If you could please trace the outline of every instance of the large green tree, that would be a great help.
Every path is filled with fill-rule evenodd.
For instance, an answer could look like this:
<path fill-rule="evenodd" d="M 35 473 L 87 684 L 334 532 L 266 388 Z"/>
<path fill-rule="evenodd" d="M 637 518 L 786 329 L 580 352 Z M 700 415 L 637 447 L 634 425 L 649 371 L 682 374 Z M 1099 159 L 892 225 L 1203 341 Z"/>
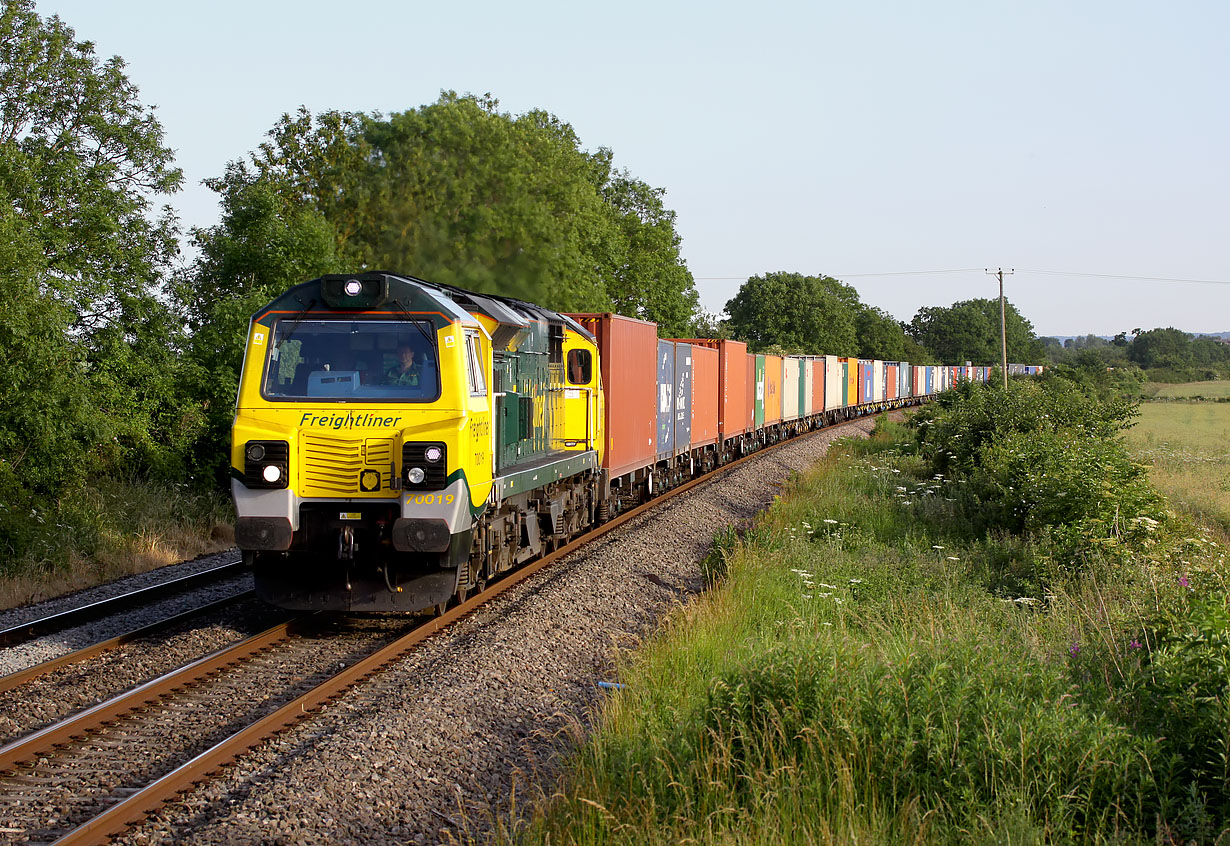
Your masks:
<path fill-rule="evenodd" d="M 41 19 L 30 0 L 4 0 L 0 5 L 0 355 L 8 374 L 0 387 L 0 490 L 6 501 L 55 496 L 109 459 L 127 471 L 165 469 L 172 460 L 170 443 L 179 424 L 165 411 L 175 391 L 173 371 L 181 336 L 162 296 L 165 277 L 176 253 L 177 222 L 168 210 L 154 208 L 157 198 L 177 190 L 181 180 L 152 109 L 142 104 L 118 57 L 100 62 L 89 41 L 76 41 L 74 31 L 57 18 Z"/>
<path fill-rule="evenodd" d="M 311 208 L 332 230 L 339 258 L 349 266 L 388 269 L 472 289 L 515 296 L 562 310 L 611 309 L 660 322 L 664 333 L 684 332 L 698 302 L 692 277 L 680 257 L 674 212 L 664 207 L 663 192 L 613 167 L 611 151 L 585 152 L 572 127 L 540 109 L 517 115 L 501 112 L 495 99 L 445 93 L 434 103 L 386 117 L 329 111 L 315 117 L 305 110 L 281 119 L 249 163 L 233 163 L 215 187 L 224 192 L 259 183 L 269 186 L 287 220 L 293 209 Z M 242 226 L 227 226 L 237 238 L 228 246 L 241 248 Z"/>
<path fill-rule="evenodd" d="M 797 273 L 773 272 L 749 278 L 726 306 L 730 329 L 734 338 L 745 341 L 753 351 L 774 347 L 789 352 L 852 355 L 858 352 L 857 328 L 858 298 L 851 288 L 830 277 L 805 276 Z"/>
<path fill-rule="evenodd" d="M 950 363 L 969 361 L 982 365 L 993 364 L 1001 359 L 1000 308 L 998 299 L 974 299 L 956 303 L 949 307 L 925 307 L 919 310 L 908 327 L 911 336 L 941 362 Z M 1039 363 L 1044 357 L 1044 347 L 1035 335 L 1032 326 L 1010 302 L 1005 305 L 1008 360 L 1015 363 Z"/>

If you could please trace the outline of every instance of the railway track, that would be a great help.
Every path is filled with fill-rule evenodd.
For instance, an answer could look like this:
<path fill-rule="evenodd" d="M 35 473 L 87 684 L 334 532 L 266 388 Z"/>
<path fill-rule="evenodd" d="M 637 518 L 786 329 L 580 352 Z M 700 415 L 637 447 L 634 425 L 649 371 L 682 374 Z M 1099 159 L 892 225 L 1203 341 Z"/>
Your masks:
<path fill-rule="evenodd" d="M 0 647 L 11 647 L 150 604 L 165 598 L 207 586 L 223 580 L 241 575 L 246 570 L 241 560 L 134 591 L 0 630 Z"/>
<path fill-rule="evenodd" d="M 366 634 L 367 646 L 358 645 L 363 636 L 327 627 L 311 656 L 295 656 L 296 630 L 305 627 L 304 620 L 292 621 L 214 654 L 0 749 L 0 807 L 14 824 L 4 830 L 30 839 L 70 843 L 102 842 L 140 821 L 170 798 L 194 784 L 402 656 L 419 643 L 578 548 L 635 519 L 666 500 L 714 480 L 729 470 L 798 438 L 759 451 L 706 476 L 678 486 L 496 582 L 470 600 L 393 638 L 387 628 Z M 209 725 L 199 725 L 203 713 L 214 716 Z"/>

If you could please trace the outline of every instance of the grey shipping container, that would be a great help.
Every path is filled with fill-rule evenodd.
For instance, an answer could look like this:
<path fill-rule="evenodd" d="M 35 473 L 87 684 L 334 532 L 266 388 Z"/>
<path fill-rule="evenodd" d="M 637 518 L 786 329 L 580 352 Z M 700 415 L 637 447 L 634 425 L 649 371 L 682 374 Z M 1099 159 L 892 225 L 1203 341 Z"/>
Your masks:
<path fill-rule="evenodd" d="M 658 340 L 657 367 L 657 431 L 656 452 L 659 459 L 673 455 L 675 407 L 674 382 L 675 360 L 675 344 L 669 341 Z"/>
<path fill-rule="evenodd" d="M 683 343 L 675 343 L 674 400 L 675 409 L 674 422 L 674 453 L 683 452 L 689 449 L 691 441 L 691 417 L 693 393 L 693 358 L 691 345 Z"/>

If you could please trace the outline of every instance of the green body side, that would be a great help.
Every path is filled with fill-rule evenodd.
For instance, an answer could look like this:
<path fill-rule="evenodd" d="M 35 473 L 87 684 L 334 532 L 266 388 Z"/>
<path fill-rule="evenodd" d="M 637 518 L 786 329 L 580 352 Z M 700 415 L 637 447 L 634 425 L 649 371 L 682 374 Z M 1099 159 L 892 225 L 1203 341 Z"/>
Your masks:
<path fill-rule="evenodd" d="M 549 364 L 548 324 L 533 321 L 507 350 L 497 351 L 494 360 L 494 380 L 498 391 L 504 394 L 496 399 L 496 473 L 501 474 L 508 468 L 544 456 L 548 449 L 552 407 L 547 401 L 549 388 L 563 376 L 561 366 Z"/>
<path fill-rule="evenodd" d="M 840 362 L 841 372 L 842 398 L 842 404 L 844 408 L 850 406 L 849 391 L 849 364 L 845 361 Z"/>
<path fill-rule="evenodd" d="M 765 355 L 757 355 L 755 363 L 755 399 L 754 422 L 757 429 L 763 427 L 765 418 Z"/>

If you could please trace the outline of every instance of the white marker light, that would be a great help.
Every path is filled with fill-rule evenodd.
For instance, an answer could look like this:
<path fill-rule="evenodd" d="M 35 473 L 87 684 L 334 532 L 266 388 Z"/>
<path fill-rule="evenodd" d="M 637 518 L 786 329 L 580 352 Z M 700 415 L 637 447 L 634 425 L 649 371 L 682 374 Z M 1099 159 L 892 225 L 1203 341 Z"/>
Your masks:
<path fill-rule="evenodd" d="M 407 480 L 412 484 L 421 484 L 425 478 L 425 472 L 422 468 L 414 467 L 407 472 Z"/>
<path fill-rule="evenodd" d="M 347 296 L 356 296 L 360 294 L 362 290 L 362 285 L 360 281 L 356 279 L 350 279 L 345 283 L 344 290 Z"/>
<path fill-rule="evenodd" d="M 281 477 L 281 470 L 279 466 L 273 464 L 264 466 L 262 473 L 263 478 L 270 483 L 278 482 Z"/>
<path fill-rule="evenodd" d="M 427 461 L 435 463 L 440 460 L 442 456 L 441 448 L 434 446 L 426 448 L 424 455 Z"/>

